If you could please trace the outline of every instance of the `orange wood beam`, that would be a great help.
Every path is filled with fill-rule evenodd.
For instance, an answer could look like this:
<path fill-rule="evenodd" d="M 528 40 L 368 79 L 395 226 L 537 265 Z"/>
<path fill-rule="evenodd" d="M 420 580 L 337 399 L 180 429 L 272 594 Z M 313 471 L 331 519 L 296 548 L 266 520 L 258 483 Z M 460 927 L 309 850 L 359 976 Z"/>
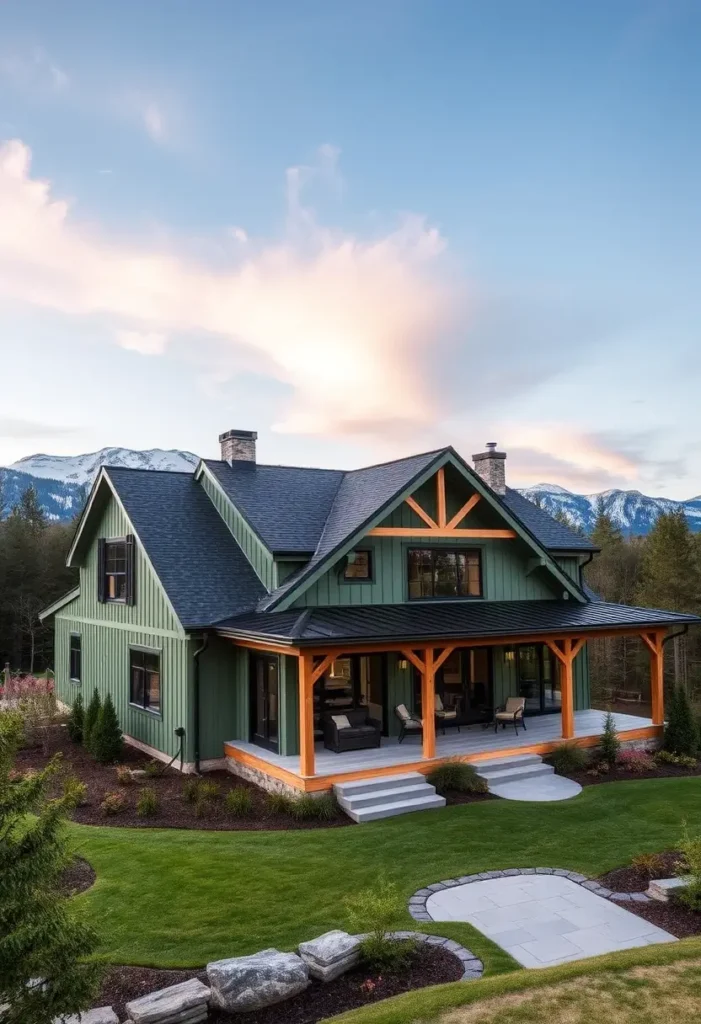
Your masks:
<path fill-rule="evenodd" d="M 437 506 L 438 526 L 442 528 L 446 527 L 447 515 L 446 509 L 447 507 L 446 499 L 445 476 L 445 469 L 442 467 L 438 469 L 436 476 L 437 498 Z"/>
<path fill-rule="evenodd" d="M 445 648 L 434 660 L 434 671 L 438 670 L 456 649 L 456 644 Z"/>
<path fill-rule="evenodd" d="M 312 684 L 316 683 L 319 678 L 326 673 L 333 663 L 336 658 L 335 654 L 328 654 L 323 658 L 322 662 L 313 669 L 312 674 Z"/>
<path fill-rule="evenodd" d="M 425 667 L 421 680 L 422 693 L 423 749 L 423 755 L 425 759 L 435 758 L 435 665 L 433 648 L 428 647 L 425 651 Z"/>
<path fill-rule="evenodd" d="M 573 678 L 573 640 L 568 638 L 563 641 L 563 649 L 564 659 L 560 665 L 561 695 L 562 735 L 565 740 L 574 738 L 574 698 L 573 691 L 574 687 Z"/>
<path fill-rule="evenodd" d="M 271 642 L 256 641 L 237 638 L 230 638 L 232 643 L 238 646 L 253 650 L 264 652 L 296 656 L 300 655 L 300 648 L 293 646 L 289 647 Z"/>
<path fill-rule="evenodd" d="M 438 528 L 438 524 L 421 506 L 413 497 L 410 496 L 405 499 L 406 504 L 425 522 L 428 524 L 429 528 L 433 530 Z"/>
<path fill-rule="evenodd" d="M 650 650 L 650 680 L 652 715 L 653 724 L 657 726 L 664 726 L 664 648 L 663 644 L 664 634 L 660 632 L 654 634 L 654 644 L 650 644 L 649 638 L 643 637 Z"/>
<path fill-rule="evenodd" d="M 411 648 L 403 648 L 405 647 L 399 649 L 399 653 L 401 653 L 405 659 L 411 662 L 418 671 L 423 674 L 425 670 L 425 664 L 414 652 Z"/>
<path fill-rule="evenodd" d="M 656 634 L 649 634 L 641 633 L 640 637 L 651 653 L 656 653 L 657 646 L 656 641 Z"/>
<path fill-rule="evenodd" d="M 573 646 L 572 655 L 573 660 L 575 659 L 582 649 L 586 643 L 586 638 L 580 638 L 579 640 L 575 641 Z"/>
<path fill-rule="evenodd" d="M 309 777 L 315 775 L 314 724 L 313 718 L 314 670 L 313 658 L 311 654 L 306 653 L 299 655 L 299 730 L 300 752 L 300 772 L 302 776 Z"/>
<path fill-rule="evenodd" d="M 452 529 L 456 527 L 460 521 L 462 521 L 477 504 L 481 500 L 481 496 L 478 494 L 473 494 L 468 500 L 452 518 L 448 521 L 446 525 L 448 529 Z"/>
<path fill-rule="evenodd" d="M 509 529 L 486 529 L 450 528 L 446 527 L 437 528 L 409 527 L 376 527 L 368 531 L 367 536 L 406 538 L 410 537 L 425 538 L 506 539 L 516 539 L 516 531 Z"/>

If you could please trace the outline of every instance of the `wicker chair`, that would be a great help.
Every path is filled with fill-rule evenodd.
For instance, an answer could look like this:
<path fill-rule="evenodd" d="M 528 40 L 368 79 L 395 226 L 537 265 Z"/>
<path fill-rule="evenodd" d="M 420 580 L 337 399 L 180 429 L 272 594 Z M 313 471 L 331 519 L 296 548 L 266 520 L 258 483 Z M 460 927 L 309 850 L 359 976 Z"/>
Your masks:
<path fill-rule="evenodd" d="M 394 712 L 400 723 L 400 729 L 398 738 L 398 742 L 402 743 L 407 733 L 418 733 L 422 736 L 423 726 L 422 719 L 408 710 L 403 703 L 394 707 Z"/>
<path fill-rule="evenodd" d="M 504 729 L 507 724 L 513 724 L 517 734 L 519 723 L 526 732 L 526 727 L 524 719 L 524 715 L 526 699 L 523 697 L 509 697 L 506 704 L 496 709 L 494 720 L 495 733 L 500 723 Z"/>

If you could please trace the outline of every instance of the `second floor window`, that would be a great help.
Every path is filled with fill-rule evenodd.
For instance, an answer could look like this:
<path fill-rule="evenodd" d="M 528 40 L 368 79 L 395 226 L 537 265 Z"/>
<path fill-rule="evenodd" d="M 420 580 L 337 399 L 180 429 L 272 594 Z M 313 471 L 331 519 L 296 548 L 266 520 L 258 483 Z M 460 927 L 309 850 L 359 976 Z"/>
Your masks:
<path fill-rule="evenodd" d="M 69 661 L 69 677 L 72 682 L 81 683 L 82 663 L 81 634 L 71 633 L 70 636 Z"/>
<path fill-rule="evenodd" d="M 408 553 L 408 565 L 409 599 L 415 599 L 473 597 L 482 597 L 480 550 L 467 549 L 426 548 L 424 549 L 410 549 Z"/>
<path fill-rule="evenodd" d="M 135 548 L 133 534 L 124 538 L 112 539 L 99 539 L 98 544 L 98 600 L 104 602 L 134 604 L 135 598 L 134 578 Z"/>

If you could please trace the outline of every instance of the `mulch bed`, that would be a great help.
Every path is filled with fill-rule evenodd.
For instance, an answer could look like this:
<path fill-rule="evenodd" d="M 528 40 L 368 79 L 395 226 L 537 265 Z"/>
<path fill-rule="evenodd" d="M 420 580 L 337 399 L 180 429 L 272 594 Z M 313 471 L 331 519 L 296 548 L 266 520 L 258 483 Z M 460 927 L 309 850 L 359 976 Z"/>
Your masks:
<path fill-rule="evenodd" d="M 667 902 L 653 901 L 645 903 L 634 902 L 619 904 L 627 910 L 647 920 L 652 924 L 668 932 L 678 938 L 684 938 L 701 934 L 701 913 L 690 910 L 673 898 Z M 614 892 L 631 893 L 646 892 L 651 878 L 646 872 L 631 866 L 616 869 L 598 878 L 597 881 Z M 657 854 L 661 862 L 660 870 L 655 873 L 655 878 L 669 878 L 674 877 L 682 860 L 682 855 L 678 851 L 670 850 Z"/>
<path fill-rule="evenodd" d="M 475 803 L 500 799 L 493 794 L 488 792 L 484 793 L 470 793 L 451 791 L 444 793 L 447 806 Z"/>
<path fill-rule="evenodd" d="M 59 882 L 59 888 L 62 894 L 69 896 L 73 896 L 88 890 L 95 882 L 96 874 L 91 865 L 82 858 L 76 857 L 62 873 Z"/>
<path fill-rule="evenodd" d="M 660 778 L 701 777 L 701 761 L 693 768 L 687 768 L 676 765 L 656 765 L 652 770 L 643 772 L 634 772 L 626 769 L 612 768 L 609 772 L 591 776 L 586 770 L 569 773 L 565 776 L 579 783 L 583 787 L 603 783 L 623 781 L 636 781 Z"/>
<path fill-rule="evenodd" d="M 60 753 L 65 773 L 76 777 L 87 786 L 86 802 L 74 811 L 72 820 L 84 824 L 123 827 L 216 830 L 282 830 L 341 827 L 355 824 L 339 809 L 335 818 L 328 821 L 294 819 L 288 813 L 271 811 L 266 804 L 266 794 L 258 787 L 224 770 L 204 773 L 203 778 L 219 785 L 220 798 L 207 803 L 202 814 L 183 798 L 183 787 L 191 777 L 159 764 L 159 774 L 143 776 L 126 787 L 118 784 L 115 765 L 101 765 L 80 745 L 71 742 L 64 726 L 56 726 L 51 730 L 48 755 L 39 747 L 25 748 L 18 753 L 15 766 L 18 771 L 41 770 L 55 753 Z M 238 787 L 246 787 L 252 793 L 254 809 L 250 816 L 239 818 L 228 815 L 222 801 L 227 792 Z M 139 792 L 146 786 L 154 788 L 158 796 L 159 810 L 152 816 L 142 818 L 135 813 Z M 144 769 L 152 760 L 140 751 L 125 744 L 122 763 L 133 769 Z M 127 800 L 125 809 L 114 815 L 107 815 L 99 808 L 106 794 L 118 792 Z"/>
<path fill-rule="evenodd" d="M 359 967 L 327 984 L 314 980 L 304 992 L 293 998 L 258 1011 L 233 1015 L 211 1009 L 209 1019 L 220 1023 L 231 1022 L 238 1024 L 313 1024 L 328 1017 L 408 991 L 446 982 L 459 981 L 463 972 L 458 960 L 444 949 L 423 945 L 412 953 L 406 966 L 395 972 L 378 972 Z M 107 969 L 96 1005 L 112 1005 L 121 1020 L 126 1016 L 125 1003 L 148 993 L 195 977 L 206 983 L 206 974 L 201 971 L 175 971 L 123 966 L 114 966 Z"/>

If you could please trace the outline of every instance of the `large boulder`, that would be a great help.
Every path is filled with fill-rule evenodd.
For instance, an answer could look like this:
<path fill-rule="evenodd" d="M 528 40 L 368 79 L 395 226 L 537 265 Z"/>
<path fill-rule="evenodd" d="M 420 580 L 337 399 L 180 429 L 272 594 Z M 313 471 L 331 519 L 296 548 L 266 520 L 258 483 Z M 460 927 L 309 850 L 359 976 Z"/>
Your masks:
<path fill-rule="evenodd" d="M 210 988 L 194 978 L 179 984 L 162 989 L 127 1003 L 126 1012 L 134 1024 L 196 1024 L 207 1019 Z"/>
<path fill-rule="evenodd" d="M 56 1018 L 54 1024 L 119 1024 L 119 1020 L 117 1015 L 111 1006 L 105 1006 L 84 1011 L 79 1014 L 69 1016 L 65 1018 Z"/>
<path fill-rule="evenodd" d="M 300 958 L 307 964 L 311 976 L 325 982 L 330 982 L 355 966 L 360 959 L 360 939 L 341 930 L 332 930 L 311 941 L 301 943 L 299 947 Z"/>
<path fill-rule="evenodd" d="M 260 1009 L 290 998 L 305 990 L 309 983 L 309 972 L 307 966 L 297 954 L 280 952 L 275 949 L 267 949 L 253 955 L 216 961 L 207 964 L 207 974 L 211 987 L 212 1005 L 230 1012 L 244 1012 Z"/>

